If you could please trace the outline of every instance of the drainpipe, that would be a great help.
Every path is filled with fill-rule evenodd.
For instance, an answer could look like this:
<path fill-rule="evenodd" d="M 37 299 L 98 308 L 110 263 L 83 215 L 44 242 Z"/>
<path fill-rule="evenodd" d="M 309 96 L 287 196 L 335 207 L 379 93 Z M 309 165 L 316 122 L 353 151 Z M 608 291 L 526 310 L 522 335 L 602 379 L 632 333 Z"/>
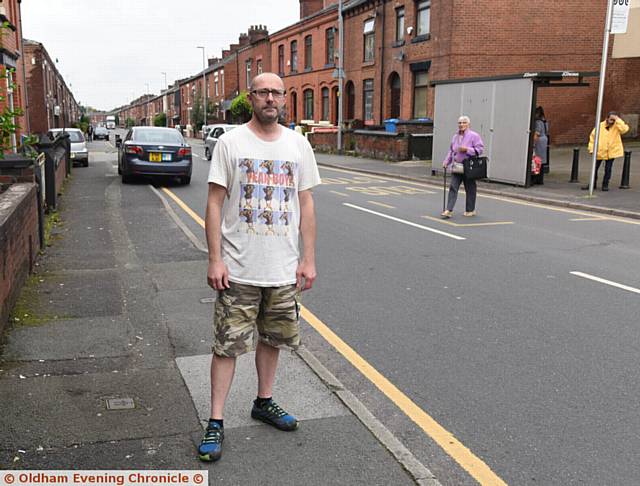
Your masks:
<path fill-rule="evenodd" d="M 381 6 L 382 11 L 381 18 L 382 16 L 381 26 L 382 34 L 381 34 L 380 57 L 380 118 L 379 123 L 382 124 L 384 117 L 384 53 L 385 31 L 385 7 L 386 3 L 384 1 Z"/>
<path fill-rule="evenodd" d="M 342 155 L 343 145 L 342 134 L 343 128 L 343 103 L 344 65 L 343 57 L 344 55 L 344 29 L 343 8 L 343 4 L 342 0 L 339 0 L 338 15 L 339 29 L 338 27 L 339 35 L 338 62 L 338 121 L 337 144 L 337 152 Z"/>
<path fill-rule="evenodd" d="M 24 94 L 25 105 L 24 108 L 24 117 L 26 121 L 26 131 L 29 135 L 31 131 L 30 126 L 29 108 L 28 93 L 28 86 L 26 75 L 25 59 L 24 44 L 24 39 L 22 33 L 22 25 L 21 2 L 23 0 L 18 0 L 18 11 L 20 31 L 20 48 L 22 60 L 23 80 L 24 86 L 23 84 L 22 90 Z"/>

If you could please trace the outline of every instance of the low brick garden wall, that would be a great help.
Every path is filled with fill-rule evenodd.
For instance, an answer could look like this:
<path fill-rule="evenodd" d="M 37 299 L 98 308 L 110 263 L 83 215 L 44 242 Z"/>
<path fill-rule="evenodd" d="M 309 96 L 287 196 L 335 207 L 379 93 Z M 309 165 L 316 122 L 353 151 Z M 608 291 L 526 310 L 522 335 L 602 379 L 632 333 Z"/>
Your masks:
<path fill-rule="evenodd" d="M 0 193 L 0 333 L 2 333 L 10 313 L 28 276 L 33 268 L 39 250 L 38 215 L 36 200 L 36 185 L 32 183 L 16 183 L 8 187 L 4 192 Z"/>

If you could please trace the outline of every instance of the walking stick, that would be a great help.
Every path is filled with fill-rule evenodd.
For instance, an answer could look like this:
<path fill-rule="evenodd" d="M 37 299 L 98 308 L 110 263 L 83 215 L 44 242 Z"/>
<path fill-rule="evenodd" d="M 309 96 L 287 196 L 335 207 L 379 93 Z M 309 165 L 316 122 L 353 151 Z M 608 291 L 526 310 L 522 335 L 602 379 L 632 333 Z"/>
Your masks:
<path fill-rule="evenodd" d="M 446 180 L 447 169 L 448 168 L 444 167 L 444 176 L 443 181 L 444 179 L 443 190 L 443 213 L 446 209 L 446 189 L 447 185 Z"/>

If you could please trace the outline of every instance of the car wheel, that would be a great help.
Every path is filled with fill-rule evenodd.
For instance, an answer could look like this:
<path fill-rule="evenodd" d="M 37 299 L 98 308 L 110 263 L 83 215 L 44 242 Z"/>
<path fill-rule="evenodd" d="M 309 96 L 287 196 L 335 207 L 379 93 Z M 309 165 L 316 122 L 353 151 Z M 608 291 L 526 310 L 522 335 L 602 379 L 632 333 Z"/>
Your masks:
<path fill-rule="evenodd" d="M 208 147 L 206 147 L 205 150 L 205 156 L 208 161 L 210 161 L 212 157 L 211 153 Z"/>
<path fill-rule="evenodd" d="M 130 184 L 132 181 L 132 176 L 124 174 L 122 174 L 122 183 L 125 184 Z"/>
<path fill-rule="evenodd" d="M 191 176 L 186 176 L 182 178 L 182 183 L 185 185 L 189 185 L 191 181 Z"/>
<path fill-rule="evenodd" d="M 118 165 L 118 169 L 117 169 L 118 171 L 118 175 L 122 175 L 122 168 L 121 170 L 119 163 Z"/>
<path fill-rule="evenodd" d="M 84 162 L 83 165 L 84 167 L 88 167 L 89 166 L 89 162 L 88 160 Z"/>
<path fill-rule="evenodd" d="M 109 136 L 106 136 L 106 141 L 109 141 Z"/>

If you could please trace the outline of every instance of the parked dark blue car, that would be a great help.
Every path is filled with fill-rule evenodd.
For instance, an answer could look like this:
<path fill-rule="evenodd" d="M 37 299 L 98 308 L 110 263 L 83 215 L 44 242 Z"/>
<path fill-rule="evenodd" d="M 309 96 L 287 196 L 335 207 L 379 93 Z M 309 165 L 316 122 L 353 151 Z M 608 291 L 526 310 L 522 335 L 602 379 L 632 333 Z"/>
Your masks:
<path fill-rule="evenodd" d="M 180 178 L 182 184 L 190 184 L 192 169 L 192 150 L 178 131 L 172 128 L 140 126 L 136 126 L 129 129 L 124 139 L 116 142 L 119 148 L 118 167 L 118 172 L 122 177 L 122 183 L 128 183 L 136 176 L 171 176 Z"/>

